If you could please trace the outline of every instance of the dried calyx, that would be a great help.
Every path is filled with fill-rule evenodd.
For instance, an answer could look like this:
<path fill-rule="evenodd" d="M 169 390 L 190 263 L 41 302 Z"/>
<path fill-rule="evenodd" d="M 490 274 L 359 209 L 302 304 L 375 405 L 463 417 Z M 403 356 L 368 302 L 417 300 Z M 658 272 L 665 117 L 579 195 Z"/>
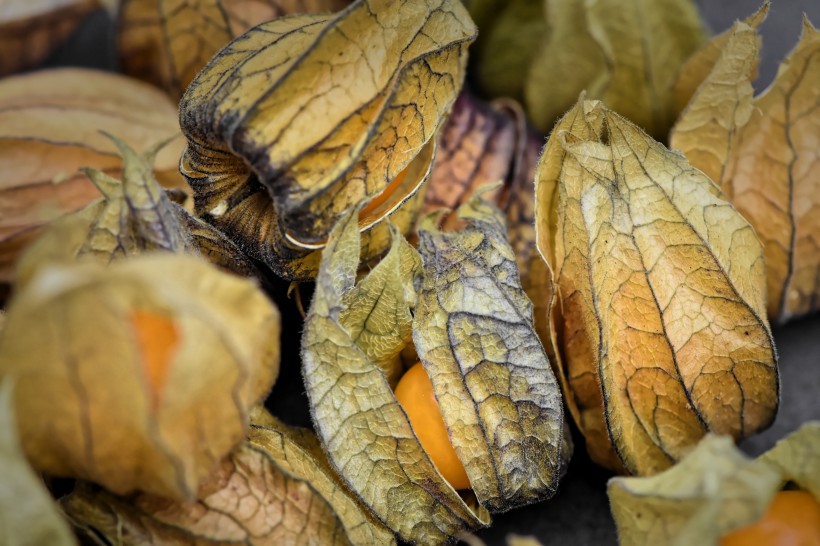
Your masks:
<path fill-rule="evenodd" d="M 774 345 L 765 312 L 765 275 L 762 246 L 752 228 L 705 175 L 597 101 L 582 99 L 556 126 L 543 153 L 536 178 L 536 225 L 538 249 L 549 267 L 546 278 L 555 280 L 554 292 L 563 314 L 552 317 L 557 354 L 562 354 L 568 404 L 594 461 L 617 470 L 644 475 L 665 469 L 686 454 L 708 430 L 742 439 L 770 425 L 778 404 L 778 378 Z"/>
<path fill-rule="evenodd" d="M 122 181 L 97 169 L 85 168 L 83 172 L 102 195 L 81 209 L 53 221 L 21 257 L 16 265 L 15 278 L 17 287 L 25 285 L 38 269 L 51 262 L 68 263 L 80 258 L 89 258 L 105 264 L 129 257 L 151 252 L 185 253 L 205 256 L 207 260 L 225 270 L 245 276 L 255 276 L 263 279 L 252 262 L 229 240 L 218 230 L 194 217 L 169 197 L 165 189 L 158 183 L 152 166 L 157 156 L 166 146 L 168 142 L 160 143 L 141 155 L 117 137 L 105 135 L 121 155 Z"/>
<path fill-rule="evenodd" d="M 90 167 L 113 177 L 121 177 L 122 168 L 117 146 L 100 131 L 114 134 L 140 150 L 171 139 L 154 157 L 153 174 L 164 187 L 183 187 L 184 181 L 178 172 L 178 164 L 184 141 L 180 134 L 174 105 L 157 90 L 141 82 L 119 75 L 81 68 L 58 68 L 7 78 L 0 81 L 0 162 L 4 165 L 3 181 L 0 185 L 0 282 L 11 281 L 15 262 L 26 245 L 31 244 L 41 232 L 44 225 L 64 214 L 78 210 L 101 195 L 89 177 L 79 169 Z"/>
<path fill-rule="evenodd" d="M 100 6 L 99 0 L 4 0 L 0 14 L 0 49 L 3 53 L 0 63 L 0 78 L 36 67 L 60 48 L 88 15 Z"/>
<path fill-rule="evenodd" d="M 328 462 L 315 437 L 310 431 L 287 426 L 257 407 L 251 413 L 252 425 L 247 438 L 227 457 L 221 461 L 201 486 L 195 499 L 176 501 L 143 493 L 125 499 L 88 484 L 82 484 L 70 495 L 60 500 L 61 507 L 82 537 L 94 540 L 104 537 L 109 543 L 186 545 L 194 543 L 203 546 L 241 543 L 251 546 L 273 546 L 302 543 L 336 546 L 387 546 L 395 544 L 395 538 L 343 485 Z M 264 509 L 259 505 L 264 498 Z"/>
<path fill-rule="evenodd" d="M 730 438 L 709 434 L 677 465 L 655 476 L 648 477 L 612 478 L 608 485 L 610 505 L 618 530 L 619 543 L 625 546 L 660 544 L 683 546 L 693 544 L 720 544 L 726 546 L 757 544 L 811 544 L 816 542 L 820 523 L 820 464 L 817 453 L 820 448 L 820 422 L 810 421 L 778 442 L 774 447 L 756 459 L 750 459 L 738 449 Z M 779 514 L 771 514 L 772 507 L 777 512 L 785 494 L 786 498 L 796 496 L 798 501 L 786 501 L 791 507 L 793 521 L 779 524 L 775 521 Z M 754 527 L 763 516 L 769 520 L 761 522 L 765 527 Z"/>
<path fill-rule="evenodd" d="M 153 84 L 164 90 L 174 101 L 178 101 L 191 81 L 216 53 L 230 41 L 256 25 L 285 16 L 304 13 L 332 13 L 348 5 L 349 0 L 187 0 L 181 4 L 178 0 L 106 0 L 117 5 L 118 47 L 123 72 Z"/>
<path fill-rule="evenodd" d="M 706 38 L 705 26 L 699 15 L 696 3 L 690 0 L 657 0 L 650 2 L 631 0 L 547 0 L 540 2 L 524 0 L 470 0 L 467 4 L 482 26 L 476 54 L 475 73 L 483 90 L 492 96 L 511 96 L 522 101 L 533 124 L 547 132 L 557 119 L 572 106 L 580 92 L 585 90 L 590 98 L 603 100 L 608 107 L 630 119 L 656 138 L 664 138 L 681 107 L 676 103 L 672 90 L 679 68 Z"/>
<path fill-rule="evenodd" d="M 419 227 L 420 253 L 407 244 L 394 228 L 394 243 L 388 255 L 356 284 L 360 238 L 355 211 L 346 215 L 334 229 L 325 250 L 303 339 L 303 370 L 317 434 L 345 481 L 384 522 L 404 540 L 420 543 L 440 543 L 466 529 L 488 524 L 490 511 L 503 511 L 553 495 L 571 450 L 564 438 L 564 420 L 559 390 L 548 359 L 533 328 L 531 306 L 518 283 L 518 273 L 500 212 L 476 197 L 460 208 L 465 227 L 461 232 L 441 232 L 431 216 Z M 429 379 L 453 449 L 465 469 L 471 489 L 458 494 L 436 468 L 391 389 L 415 359 L 420 359 Z M 397 502 L 412 508 L 399 512 L 392 509 Z"/>
<path fill-rule="evenodd" d="M 759 11 L 716 38 L 687 66 L 692 80 L 700 82 L 693 97 L 673 129 L 670 139 L 672 146 L 682 151 L 690 162 L 713 179 L 755 229 L 764 246 L 767 278 L 767 309 L 771 321 L 781 323 L 820 309 L 820 200 L 817 189 L 820 176 L 820 161 L 817 156 L 817 137 L 820 117 L 820 34 L 806 17 L 800 42 L 783 62 L 772 85 L 760 95 L 754 96 L 752 81 L 756 77 L 760 39 L 756 29 L 765 16 L 768 4 Z"/>
<path fill-rule="evenodd" d="M 247 430 L 249 409 L 264 398 L 279 373 L 279 313 L 254 282 L 218 271 L 202 259 L 182 254 L 159 253 L 130 257 L 107 266 L 95 260 L 78 263 L 47 263 L 38 268 L 10 301 L 7 320 L 0 336 L 0 376 L 15 379 L 15 404 L 22 446 L 34 467 L 47 474 L 88 479 L 120 494 L 140 490 L 172 498 L 191 497 L 218 461 L 240 442 Z"/>
<path fill-rule="evenodd" d="M 436 133 L 457 95 L 463 79 L 467 47 L 477 33 L 475 27 L 459 1 L 443 0 L 425 8 L 412 1 L 394 2 L 358 2 L 336 15 L 306 15 L 274 20 L 253 29 L 226 46 L 195 79 L 182 99 L 180 110 L 182 129 L 189 143 L 182 160 L 182 170 L 194 190 L 196 214 L 222 230 L 247 253 L 267 264 L 280 276 L 294 280 L 314 277 L 331 228 L 343 213 L 359 203 L 372 204 L 359 219 L 366 259 L 379 254 L 390 245 L 386 218 L 405 231 L 411 227 L 421 203 L 423 186 L 432 167 Z"/>

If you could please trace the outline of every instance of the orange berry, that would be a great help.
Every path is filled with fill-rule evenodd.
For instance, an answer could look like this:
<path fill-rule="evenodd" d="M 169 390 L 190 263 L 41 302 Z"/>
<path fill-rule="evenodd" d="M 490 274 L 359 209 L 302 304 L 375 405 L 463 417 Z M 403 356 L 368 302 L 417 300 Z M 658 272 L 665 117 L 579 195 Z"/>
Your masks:
<path fill-rule="evenodd" d="M 452 445 L 437 402 L 434 395 L 432 384 L 421 363 L 417 363 L 402 376 L 395 390 L 395 396 L 404 409 L 422 446 L 443 477 L 456 489 L 470 489 L 470 483 L 465 470 Z"/>
<path fill-rule="evenodd" d="M 177 325 L 170 318 L 154 312 L 136 309 L 132 311 L 130 315 L 132 326 L 142 360 L 143 368 L 153 401 L 155 406 L 161 399 L 171 360 L 179 341 L 179 333 Z"/>
<path fill-rule="evenodd" d="M 767 511 L 761 519 L 750 525 L 734 531 L 721 538 L 721 546 L 820 546 L 820 502 L 806 491 L 781 491 L 775 495 Z"/>

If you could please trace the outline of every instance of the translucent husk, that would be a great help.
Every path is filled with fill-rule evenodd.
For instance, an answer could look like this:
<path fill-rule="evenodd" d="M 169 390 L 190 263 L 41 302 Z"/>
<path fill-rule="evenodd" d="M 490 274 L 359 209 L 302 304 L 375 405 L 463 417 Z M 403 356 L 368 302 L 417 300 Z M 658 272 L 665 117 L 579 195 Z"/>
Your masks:
<path fill-rule="evenodd" d="M 53 262 L 39 268 L 12 299 L 0 338 L 0 376 L 15 379 L 14 401 L 22 447 L 34 467 L 47 474 L 90 479 L 119 494 L 140 490 L 175 498 L 190 497 L 216 464 L 246 435 L 249 408 L 263 399 L 278 376 L 280 313 L 253 282 L 223 273 L 200 258 L 181 254 L 158 253 L 131 257 L 106 266 L 90 259 L 79 263 Z"/>
<path fill-rule="evenodd" d="M 611 507 L 618 529 L 619 541 L 622 546 L 635 546 L 647 544 L 667 544 L 678 546 L 693 544 L 718 545 L 724 535 L 753 523 L 761 518 L 775 494 L 787 484 L 807 491 L 820 500 L 820 461 L 817 456 L 820 445 L 820 422 L 807 422 L 795 432 L 778 442 L 776 446 L 756 459 L 750 459 L 735 447 L 730 438 L 708 435 L 677 465 L 656 476 L 644 478 L 614 478 L 607 484 Z"/>

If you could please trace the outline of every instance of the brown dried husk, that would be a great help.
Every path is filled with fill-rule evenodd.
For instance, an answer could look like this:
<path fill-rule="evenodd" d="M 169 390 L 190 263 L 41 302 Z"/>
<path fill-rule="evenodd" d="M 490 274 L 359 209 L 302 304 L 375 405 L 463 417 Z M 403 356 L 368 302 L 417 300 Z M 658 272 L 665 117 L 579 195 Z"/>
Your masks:
<path fill-rule="evenodd" d="M 365 258 L 377 255 L 390 246 L 386 218 L 406 231 L 414 224 L 434 155 L 436 133 L 456 97 L 463 80 L 467 47 L 475 35 L 475 28 L 463 7 L 455 0 L 440 0 L 427 7 L 408 0 L 397 2 L 380 1 L 357 2 L 335 16 L 302 15 L 271 21 L 248 32 L 224 48 L 193 82 L 180 103 L 181 123 L 189 144 L 182 159 L 182 170 L 194 190 L 196 214 L 225 232 L 237 245 L 287 279 L 306 279 L 316 275 L 321 250 L 334 223 L 345 212 L 360 203 L 374 203 L 360 218 Z"/>
<path fill-rule="evenodd" d="M 560 317 L 552 316 L 565 373 L 566 399 L 594 461 L 612 469 L 643 475 L 659 472 L 683 457 L 708 430 L 742 439 L 770 425 L 778 405 L 778 378 L 774 345 L 765 313 L 765 276 L 762 247 L 751 227 L 705 175 L 597 101 L 582 99 L 557 125 L 540 160 L 536 182 L 536 225 L 538 249 L 553 274 Z"/>
<path fill-rule="evenodd" d="M 65 264 L 55 263 L 41 267 L 10 302 L 6 323 L 0 337 L 0 377 L 12 377 L 15 382 L 15 405 L 22 445 L 33 466 L 46 474 L 89 479 L 121 494 L 139 490 L 173 498 L 191 497 L 216 463 L 246 436 L 249 409 L 263 399 L 278 376 L 280 318 L 277 310 L 254 282 L 221 272 L 200 258 L 180 254 L 158 253 L 125 259 L 107 266 L 92 260 Z"/>
<path fill-rule="evenodd" d="M 103 537 L 110 542 L 126 546 L 161 544 L 168 546 L 186 545 L 211 546 L 240 543 L 252 546 L 275 546 L 295 544 L 314 546 L 378 546 L 395 544 L 395 538 L 342 484 L 328 462 L 315 436 L 307 430 L 289 427 L 255 407 L 249 437 L 217 466 L 201 486 L 195 499 L 176 501 L 145 494 L 122 498 L 84 483 L 61 501 L 61 506 L 81 536 L 93 539 Z"/>
<path fill-rule="evenodd" d="M 164 90 L 173 100 L 178 100 L 199 71 L 208 63 L 215 54 L 233 39 L 255 26 L 277 18 L 300 13 L 328 13 L 337 11 L 349 4 L 347 0 L 120 0 L 118 20 L 118 44 L 124 73 L 148 82 Z"/>
<path fill-rule="evenodd" d="M 253 276 L 264 279 L 251 261 L 235 245 L 216 229 L 196 218 L 172 200 L 156 180 L 152 168 L 157 152 L 164 148 L 165 142 L 141 155 L 116 137 L 110 136 L 122 157 L 122 181 L 95 169 L 82 169 L 103 196 L 77 212 L 69 213 L 46 226 L 43 233 L 21 257 L 17 264 L 15 274 L 16 288 L 21 288 L 33 277 L 38 269 L 53 262 L 69 263 L 78 258 L 92 258 L 104 265 L 123 258 L 153 252 L 186 253 L 203 256 L 222 269 L 243 276 Z"/>
<path fill-rule="evenodd" d="M 760 41 L 756 28 L 765 16 L 767 4 L 760 11 L 714 40 L 709 50 L 715 61 L 704 69 L 707 75 L 673 129 L 670 144 L 684 153 L 689 161 L 715 181 L 754 227 L 764 245 L 768 281 L 767 310 L 771 321 L 782 323 L 820 309 L 820 161 L 817 154 L 820 130 L 820 34 L 806 17 L 800 42 L 783 62 L 773 83 L 756 98 L 751 83 L 756 76 Z"/>
<path fill-rule="evenodd" d="M 86 69 L 64 67 L 0 80 L 0 162 L 4 166 L 0 192 L 0 281 L 11 281 L 15 262 L 22 249 L 36 238 L 44 224 L 68 212 L 78 210 L 101 195 L 81 168 L 92 167 L 113 176 L 121 176 L 121 161 L 116 145 L 99 131 L 115 134 L 135 148 L 144 150 L 180 134 L 175 107 L 163 94 L 143 83 L 122 76 Z M 154 168 L 159 181 L 168 187 L 178 187 L 185 184 L 178 172 L 178 160 L 184 141 L 180 135 L 157 153 Z"/>

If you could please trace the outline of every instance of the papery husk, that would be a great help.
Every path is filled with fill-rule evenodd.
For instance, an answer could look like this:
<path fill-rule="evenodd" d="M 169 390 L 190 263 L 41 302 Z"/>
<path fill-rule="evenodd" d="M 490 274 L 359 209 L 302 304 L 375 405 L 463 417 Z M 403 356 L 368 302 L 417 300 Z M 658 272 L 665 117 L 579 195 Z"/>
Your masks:
<path fill-rule="evenodd" d="M 43 225 L 68 212 L 78 210 L 101 195 L 81 168 L 92 167 L 115 177 L 121 176 L 121 161 L 116 145 L 99 131 L 113 133 L 136 149 L 145 150 L 179 134 L 176 108 L 164 95 L 149 86 L 130 78 L 88 69 L 61 68 L 3 79 L 0 83 L 0 162 L 4 167 L 0 191 L 0 282 L 12 280 L 14 264 L 22 249 L 37 237 Z M 185 184 L 178 172 L 179 155 L 184 143 L 183 138 L 175 138 L 156 154 L 154 167 L 157 178 L 168 188 Z"/>
<path fill-rule="evenodd" d="M 241 248 L 285 278 L 299 280 L 315 276 L 321 250 L 336 219 L 359 203 L 374 203 L 363 210 L 359 229 L 369 232 L 364 241 L 366 260 L 377 255 L 390 246 L 386 218 L 406 231 L 412 226 L 433 160 L 436 133 L 460 88 L 466 62 L 466 48 L 475 36 L 475 28 L 461 4 L 454 0 L 440 0 L 429 6 L 406 0 L 398 2 L 376 0 L 369 2 L 358 1 L 335 16 L 304 15 L 275 20 L 251 30 L 224 48 L 191 84 L 180 105 L 182 128 L 189 142 L 182 161 L 182 171 L 194 190 L 196 214 L 225 232 Z"/>
<path fill-rule="evenodd" d="M 820 449 L 820 421 L 811 421 L 804 424 L 793 433 L 778 441 L 774 447 L 760 456 L 759 460 L 778 469 L 781 477 L 781 487 L 790 482 L 807 491 L 820 501 L 820 458 L 816 457 Z"/>
<path fill-rule="evenodd" d="M 350 333 L 357 325 L 342 322 L 345 294 L 354 289 L 359 260 L 360 237 L 355 209 L 335 227 L 325 249 L 311 306 L 306 320 L 302 343 L 303 374 L 316 430 L 332 464 L 349 485 L 382 521 L 404 540 L 419 544 L 441 544 L 463 529 L 480 527 L 489 524 L 489 513 L 469 495 L 466 502 L 441 476 L 417 439 L 406 415 L 394 396 L 385 370 L 370 358 L 368 346 L 360 346 Z M 413 276 L 401 273 L 420 269 L 420 260 L 416 252 L 394 230 L 393 248 L 371 274 L 382 268 L 386 297 L 370 303 L 370 307 L 381 309 L 371 314 L 391 332 L 411 323 L 410 304 L 414 301 Z M 400 349 L 409 342 L 394 334 L 382 338 Z M 361 322 L 362 314 L 348 312 L 347 317 Z M 415 267 L 401 267 L 403 263 L 416 263 Z"/>
<path fill-rule="evenodd" d="M 424 272 L 419 290 L 419 302 L 414 313 L 413 336 L 417 352 L 430 379 L 454 448 L 464 466 L 478 501 L 492 512 L 501 512 L 551 497 L 555 492 L 569 455 L 561 450 L 572 448 L 563 443 L 564 418 L 559 386 L 535 329 L 531 302 L 521 287 L 514 253 L 508 242 L 503 213 L 476 195 L 458 210 L 466 225 L 463 230 L 455 233 L 438 230 L 429 216 L 419 229 L 419 249 L 424 265 Z"/>
<path fill-rule="evenodd" d="M 156 179 L 151 167 L 157 153 L 168 143 L 162 143 L 141 155 L 119 139 L 109 135 L 122 157 L 122 181 L 94 169 L 82 169 L 103 196 L 82 209 L 59 218 L 46 227 L 43 234 L 30 245 L 17 264 L 15 278 L 17 289 L 21 288 L 36 274 L 37 270 L 53 262 L 69 263 L 79 258 L 90 258 L 104 264 L 132 256 L 158 251 L 202 255 L 223 270 L 245 276 L 264 278 L 251 261 L 229 240 L 212 226 L 196 218 L 172 200 Z"/>
<path fill-rule="evenodd" d="M 551 316 L 568 388 L 566 398 L 594 461 L 613 470 L 643 475 L 658 473 L 685 455 L 708 430 L 742 439 L 770 425 L 777 410 L 779 390 L 775 350 L 765 312 L 765 276 L 761 245 L 751 227 L 705 175 L 597 101 L 587 101 L 583 98 L 556 126 L 540 160 L 536 182 L 536 224 L 538 249 L 554 274 L 560 317 Z"/>
<path fill-rule="evenodd" d="M 524 88 L 524 101 L 530 118 L 537 127 L 546 131 L 573 105 L 579 93 L 585 89 L 590 99 L 601 99 L 611 108 L 643 128 L 656 138 L 663 138 L 677 115 L 672 88 L 679 68 L 704 42 L 706 34 L 695 3 L 690 0 L 601 0 L 594 2 L 583 0 L 547 0 L 544 4 L 544 14 L 549 30 L 545 33 L 529 67 Z"/>
<path fill-rule="evenodd" d="M 425 197 L 422 214 L 439 211 L 442 230 L 452 230 L 464 225 L 458 215 L 448 211 L 454 211 L 468 202 L 480 188 L 482 199 L 492 203 L 504 211 L 509 242 L 514 252 L 523 288 L 530 298 L 534 308 L 534 322 L 555 371 L 559 374 L 559 357 L 552 349 L 547 320 L 552 294 L 552 279 L 536 250 L 534 219 L 534 174 L 543 139 L 526 121 L 524 112 L 515 100 L 501 99 L 486 103 L 463 90 L 439 136 L 436 160 Z M 471 3 L 470 10 L 487 6 Z"/>
<path fill-rule="evenodd" d="M 355 210 L 334 228 L 325 251 L 303 337 L 303 374 L 318 435 L 332 462 L 349 485 L 385 524 L 406 541 L 419 544 L 443 544 L 464 530 L 489 524 L 488 508 L 499 512 L 553 495 L 564 468 L 563 417 L 558 385 L 532 325 L 531 307 L 517 281 L 517 272 L 500 213 L 475 198 L 461 209 L 467 227 L 460 233 L 441 233 L 426 220 L 419 234 L 424 263 L 394 228 L 394 244 L 385 258 L 356 285 L 359 241 Z M 420 444 L 403 409 L 393 396 L 391 380 L 403 371 L 400 359 L 389 369 L 373 357 L 374 349 L 389 345 L 402 350 L 413 347 L 404 333 L 411 323 L 414 346 L 431 380 L 454 446 L 466 468 L 473 489 L 459 494 L 444 480 Z M 463 344 L 449 341 L 450 324 L 465 335 Z M 382 296 L 364 301 L 348 295 L 363 291 Z M 366 338 L 358 334 L 364 325 L 371 335 Z M 353 306 L 361 306 L 360 312 L 349 312 Z"/>
<path fill-rule="evenodd" d="M 217 462 L 246 435 L 249 409 L 266 395 L 278 375 L 280 318 L 277 310 L 253 282 L 220 272 L 200 258 L 166 253 L 131 257 L 107 266 L 92 261 L 70 264 L 54 264 L 40 268 L 10 302 L 6 324 L 0 336 L 0 376 L 15 378 L 15 405 L 23 448 L 35 468 L 53 475 L 85 478 L 121 494 L 139 490 L 174 498 L 190 497 Z"/>
<path fill-rule="evenodd" d="M 3 77 L 35 67 L 43 62 L 63 45 L 82 22 L 90 13 L 99 7 L 98 0 L 4 0 L 0 14 L 0 77 Z"/>
<path fill-rule="evenodd" d="M 463 90 L 439 136 L 437 155 L 422 208 L 422 215 L 441 210 L 441 229 L 455 229 L 463 224 L 457 214 L 446 212 L 453 211 L 468 202 L 480 188 L 482 199 L 492 203 L 504 211 L 509 241 L 513 249 L 523 287 L 533 303 L 535 324 L 553 366 L 556 362 L 548 336 L 541 334 L 547 331 L 546 320 L 548 312 L 544 306 L 551 298 L 550 280 L 542 272 L 545 266 L 536 250 L 534 220 L 534 174 L 543 140 L 527 122 L 523 111 L 518 103 L 509 99 L 501 99 L 486 103 Z M 476 4 L 470 4 L 471 9 L 477 8 Z"/>
<path fill-rule="evenodd" d="M 517 195 L 516 192 L 526 192 L 529 185 L 530 202 L 532 194 L 532 177 L 540 144 L 538 138 L 526 123 L 523 111 L 517 102 L 506 99 L 485 103 L 465 90 L 459 95 L 447 120 L 438 137 L 436 157 L 421 211 L 423 215 L 441 209 L 455 210 L 470 199 L 478 189 L 489 184 L 496 185 L 493 190 L 483 189 L 482 197 L 502 208 L 506 208 L 508 201 L 526 199 L 526 195 Z M 441 227 L 452 230 L 458 226 L 457 214 L 448 214 Z"/>
<path fill-rule="evenodd" d="M 724 535 L 753 523 L 762 517 L 773 497 L 787 482 L 806 490 L 817 498 L 819 493 L 820 464 L 816 455 L 820 442 L 820 422 L 810 422 L 782 440 L 772 449 L 757 459 L 751 460 L 739 451 L 728 437 L 708 435 L 680 463 L 656 476 L 643 478 L 612 478 L 607 486 L 611 508 L 618 529 L 619 543 L 623 546 L 653 544 L 718 546 Z"/>
<path fill-rule="evenodd" d="M 12 403 L 14 384 L 14 380 L 6 378 L 0 382 L 0 480 L 4 486 L 0 490 L 0 543 L 19 546 L 76 546 L 77 542 L 74 536 L 41 479 L 29 465 L 19 443 L 16 420 Z"/>
<path fill-rule="evenodd" d="M 683 63 L 676 77 L 672 91 L 675 98 L 676 109 L 681 112 L 685 109 L 701 84 L 705 81 L 722 55 L 722 51 L 734 33 L 734 27 L 713 37 Z M 744 24 L 756 29 L 766 20 L 770 7 L 770 2 L 766 0 L 756 12 L 743 20 Z M 753 68 L 753 80 L 757 73 L 757 63 L 755 62 Z"/>
<path fill-rule="evenodd" d="M 195 500 L 175 501 L 145 494 L 122 498 L 84 483 L 60 502 L 80 535 L 94 539 L 104 539 L 123 546 L 156 544 L 175 545 L 209 545 L 242 543 L 251 546 L 277 546 L 285 544 L 375 546 L 395 544 L 395 538 L 342 484 L 328 463 L 315 436 L 307 430 L 290 427 L 256 408 L 248 438 L 229 455 L 201 485 Z"/>
<path fill-rule="evenodd" d="M 255 26 L 277 18 L 300 13 L 328 13 L 337 11 L 349 4 L 347 0 L 120 0 L 118 20 L 118 44 L 124 73 L 146 81 L 162 89 L 175 100 L 179 99 L 195 76 L 211 59 L 215 54 L 233 39 Z"/>
<path fill-rule="evenodd" d="M 760 43 L 755 27 L 765 14 L 765 7 L 751 18 L 753 26 L 738 22 L 730 33 L 715 42 L 719 57 L 673 129 L 670 141 L 672 146 L 682 151 L 691 162 L 714 180 L 755 228 L 764 245 L 768 283 L 768 315 L 773 322 L 781 323 L 820 309 L 820 162 L 816 153 L 820 140 L 820 34 L 806 17 L 800 42 L 781 65 L 774 82 L 761 95 L 754 97 L 751 82 L 756 76 Z"/>

